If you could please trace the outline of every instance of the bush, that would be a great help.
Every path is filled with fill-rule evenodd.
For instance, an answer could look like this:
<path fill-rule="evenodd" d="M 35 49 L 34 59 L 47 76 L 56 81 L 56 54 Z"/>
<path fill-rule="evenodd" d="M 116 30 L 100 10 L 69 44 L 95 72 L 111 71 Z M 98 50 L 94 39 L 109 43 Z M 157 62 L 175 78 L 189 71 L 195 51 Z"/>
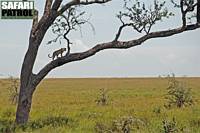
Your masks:
<path fill-rule="evenodd" d="M 14 133 L 15 131 L 15 126 L 14 122 L 13 122 L 9 120 L 0 120 L 0 133 Z"/>
<path fill-rule="evenodd" d="M 191 88 L 188 88 L 185 83 L 181 82 L 177 80 L 176 79 L 174 74 L 171 75 L 173 76 L 168 76 L 168 81 L 167 94 L 166 98 L 168 101 L 168 103 L 164 106 L 167 108 L 172 108 L 170 107 L 175 106 L 179 108 L 186 106 L 190 106 L 190 105 L 194 104 L 193 98 L 191 92 Z"/>
<path fill-rule="evenodd" d="M 10 86 L 8 87 L 9 91 L 9 100 L 11 103 L 12 104 L 17 104 L 18 103 L 19 93 L 19 85 L 20 87 L 19 80 L 18 79 L 11 76 L 10 76 L 9 80 L 10 82 Z"/>
<path fill-rule="evenodd" d="M 108 91 L 103 88 L 104 89 L 100 89 L 100 92 L 98 98 L 94 101 L 98 104 L 96 105 L 107 105 L 108 103 L 108 94 L 107 93 Z"/>
<path fill-rule="evenodd" d="M 2 113 L 1 118 L 7 120 L 13 120 L 13 119 L 15 116 L 15 109 L 13 108 L 9 108 L 5 109 Z"/>
<path fill-rule="evenodd" d="M 54 127 L 59 127 L 63 126 L 68 125 L 69 121 L 69 119 L 65 117 L 46 117 L 48 118 L 39 119 L 31 122 L 27 122 L 29 123 L 22 125 L 18 125 L 18 126 L 13 122 L 15 121 L 4 119 L 6 120 L 0 120 L 0 133 L 14 133 L 19 130 L 20 131 L 27 132 L 25 131 L 33 130 L 31 131 L 38 129 L 43 128 L 47 126 L 50 126 L 56 128 Z"/>
<path fill-rule="evenodd" d="M 191 127 L 200 127 L 200 119 L 196 118 L 197 119 L 193 119 L 189 121 Z"/>
<path fill-rule="evenodd" d="M 173 121 L 167 120 L 163 120 L 163 133 L 177 133 L 178 132 L 177 123 L 174 117 L 172 120 Z"/>
<path fill-rule="evenodd" d="M 46 126 L 58 127 L 63 126 L 68 124 L 69 119 L 65 117 L 48 117 L 44 119 L 41 119 L 28 123 L 28 127 L 30 127 L 32 129 L 37 129 L 42 128 Z"/>
<path fill-rule="evenodd" d="M 157 106 L 153 108 L 153 113 L 157 114 L 158 115 L 159 113 L 160 115 L 162 110 L 160 106 Z"/>
<path fill-rule="evenodd" d="M 131 117 L 132 116 L 128 117 L 123 117 L 117 120 L 114 120 L 110 126 L 108 125 L 103 124 L 101 123 L 97 123 L 95 127 L 95 131 L 98 133 L 130 133 L 135 129 L 139 129 L 145 126 L 146 124 L 140 119 L 135 117 Z"/>

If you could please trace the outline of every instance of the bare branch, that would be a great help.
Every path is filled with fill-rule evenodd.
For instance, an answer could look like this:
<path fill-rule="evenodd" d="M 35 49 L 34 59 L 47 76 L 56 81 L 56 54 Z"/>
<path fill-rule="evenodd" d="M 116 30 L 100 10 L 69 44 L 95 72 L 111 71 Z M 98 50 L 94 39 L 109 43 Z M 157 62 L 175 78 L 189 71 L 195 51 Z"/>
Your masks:
<path fill-rule="evenodd" d="M 177 34 L 187 31 L 194 30 L 198 28 L 200 28 L 200 25 L 194 24 L 190 25 L 185 26 L 187 27 L 181 27 L 170 30 L 160 31 L 156 32 L 152 32 L 148 34 L 143 36 L 138 39 L 127 41 L 115 41 L 99 44 L 88 50 L 84 52 L 78 53 L 69 54 L 68 56 L 65 56 L 52 61 L 43 68 L 36 76 L 33 81 L 34 86 L 39 84 L 42 79 L 52 70 L 58 67 L 70 62 L 82 60 L 89 57 L 94 55 L 98 52 L 105 49 L 125 49 L 133 47 L 140 45 L 144 42 L 150 39 L 154 38 L 167 37 Z"/>
<path fill-rule="evenodd" d="M 122 32 L 122 31 L 125 27 L 132 26 L 133 26 L 131 23 L 129 24 L 124 24 L 121 26 L 120 27 L 118 31 L 114 40 L 112 41 L 118 41 L 119 38 Z"/>
<path fill-rule="evenodd" d="M 66 4 L 58 11 L 58 15 L 60 15 L 64 12 L 69 8 L 72 6 L 77 5 L 85 5 L 96 4 L 94 3 L 98 4 L 101 4 L 106 3 L 112 0 L 94 0 L 88 1 L 88 0 L 81 2 L 79 1 L 81 0 L 74 0 Z"/>
<path fill-rule="evenodd" d="M 37 9 L 34 10 L 33 22 L 32 23 L 31 35 L 33 35 L 32 33 L 34 33 L 37 27 L 38 23 L 38 15 L 39 13 Z M 32 37 L 33 37 L 34 36 L 32 36 Z"/>
<path fill-rule="evenodd" d="M 93 0 L 89 1 L 87 0 L 84 2 L 80 2 L 81 5 L 86 5 L 93 4 L 97 3 L 95 4 L 102 4 L 106 3 L 110 1 L 113 1 L 111 0 Z"/>
<path fill-rule="evenodd" d="M 166 7 L 165 6 L 165 2 L 159 2 L 158 0 L 154 0 L 153 6 L 148 7 L 144 4 L 146 3 L 142 3 L 138 0 L 133 1 L 135 2 L 130 1 L 130 4 L 129 2 L 125 0 L 124 9 L 124 11 L 120 11 L 117 17 L 120 21 L 122 24 L 122 25 L 119 30 L 120 32 L 124 27 L 129 26 L 130 26 L 135 30 L 140 33 L 144 32 L 147 34 L 149 34 L 150 30 L 151 30 L 152 26 L 156 24 L 156 22 L 161 21 L 165 18 L 170 18 L 168 17 L 173 16 L 173 13 L 168 11 Z"/>
<path fill-rule="evenodd" d="M 186 26 L 186 12 L 184 10 L 184 0 L 180 0 L 180 4 L 182 16 L 182 21 L 183 25 L 182 23 L 183 27 Z"/>
<path fill-rule="evenodd" d="M 68 9 L 74 5 L 76 5 L 80 3 L 76 0 L 75 0 L 68 2 L 68 3 L 61 7 L 61 8 L 58 12 L 58 16 L 62 14 Z"/>
<path fill-rule="evenodd" d="M 63 38 L 65 42 L 66 40 L 67 42 L 67 48 L 68 50 L 66 55 L 68 55 L 70 52 L 70 45 L 72 44 L 68 36 L 71 32 L 71 31 L 75 31 L 78 29 L 80 29 L 81 32 L 81 28 L 83 24 L 89 23 L 90 25 L 92 24 L 87 21 L 90 19 L 84 19 L 84 15 L 85 13 L 84 11 L 80 11 L 75 7 L 71 7 L 56 19 L 51 27 L 52 27 L 52 33 L 56 35 L 55 39 L 48 41 L 47 45 L 48 44 L 51 44 L 56 42 L 59 41 L 61 45 Z"/>
<path fill-rule="evenodd" d="M 178 4 L 173 0 L 170 1 L 174 4 L 174 7 L 176 7 L 180 8 L 182 16 L 182 25 L 183 27 L 187 25 L 188 21 L 187 23 L 187 19 L 186 17 L 189 12 L 193 12 L 198 3 L 199 2 L 195 2 L 195 0 L 180 0 L 180 4 Z M 188 16 L 189 21 L 191 18 L 191 17 L 195 17 L 194 16 L 190 16 L 189 18 Z M 195 18 L 196 17 L 197 17 L 196 15 Z"/>
<path fill-rule="evenodd" d="M 61 4 L 63 0 L 54 0 L 54 2 L 52 6 L 52 10 L 57 11 L 61 5 Z"/>

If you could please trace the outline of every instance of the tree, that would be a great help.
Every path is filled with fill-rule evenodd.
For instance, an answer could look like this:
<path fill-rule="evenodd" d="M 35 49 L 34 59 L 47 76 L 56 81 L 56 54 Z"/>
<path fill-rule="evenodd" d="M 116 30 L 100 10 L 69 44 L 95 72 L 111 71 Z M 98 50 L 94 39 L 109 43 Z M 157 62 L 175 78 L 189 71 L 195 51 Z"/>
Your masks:
<path fill-rule="evenodd" d="M 200 24 L 199 21 L 194 22 L 189 24 L 186 17 L 189 12 L 193 12 L 197 11 L 193 8 L 198 8 L 199 12 L 199 3 L 197 7 L 197 1 L 189 0 L 180 0 L 179 3 L 173 2 L 177 7 L 180 7 L 182 15 L 182 22 L 181 26 L 173 29 L 153 32 L 151 30 L 152 26 L 159 21 L 174 15 L 165 8 L 165 2 L 160 3 L 158 0 L 154 0 L 154 8 L 147 8 L 144 3 L 142 3 L 138 0 L 134 3 L 131 3 L 131 0 L 124 0 L 124 11 L 119 12 L 117 16 L 120 21 L 122 25 L 120 26 L 118 31 L 113 41 L 108 42 L 95 45 L 94 47 L 86 51 L 78 53 L 70 53 L 70 45 L 68 45 L 68 51 L 66 55 L 50 62 L 45 66 L 37 73 L 33 73 L 33 69 L 38 51 L 40 47 L 42 41 L 47 31 L 56 21 L 60 16 L 64 17 L 66 21 L 62 26 L 69 26 L 71 22 L 64 14 L 77 6 L 83 6 L 95 4 L 102 4 L 112 1 L 110 0 L 73 0 L 68 2 L 61 0 L 46 0 L 44 10 L 42 17 L 38 20 L 38 12 L 39 11 L 35 10 L 35 14 L 29 38 L 29 42 L 28 49 L 25 55 L 21 70 L 20 79 L 20 88 L 18 105 L 16 115 L 16 124 L 23 124 L 27 122 L 29 117 L 29 113 L 31 108 L 32 98 L 33 94 L 36 89 L 38 85 L 45 77 L 49 72 L 58 67 L 71 62 L 82 60 L 94 55 L 98 52 L 107 49 L 125 49 L 137 46 L 150 39 L 170 36 L 181 33 L 187 31 L 194 30 L 200 28 Z M 127 41 L 123 41 L 119 40 L 123 29 L 128 27 L 142 34 L 142 37 L 135 39 Z M 69 31 L 64 28 L 62 37 L 67 40 L 70 38 L 66 38 Z M 82 24 L 80 19 L 74 24 Z M 68 15 L 70 16 L 74 14 L 73 13 Z M 75 16 L 76 19 L 79 16 Z"/>
<path fill-rule="evenodd" d="M 168 79 L 168 81 L 167 94 L 165 98 L 169 101 L 168 102 L 165 106 L 165 107 L 170 108 L 174 106 L 177 106 L 175 107 L 180 108 L 193 105 L 194 103 L 193 97 L 192 95 L 191 88 L 190 88 L 183 82 L 177 80 L 174 73 L 171 77 L 169 74 Z"/>

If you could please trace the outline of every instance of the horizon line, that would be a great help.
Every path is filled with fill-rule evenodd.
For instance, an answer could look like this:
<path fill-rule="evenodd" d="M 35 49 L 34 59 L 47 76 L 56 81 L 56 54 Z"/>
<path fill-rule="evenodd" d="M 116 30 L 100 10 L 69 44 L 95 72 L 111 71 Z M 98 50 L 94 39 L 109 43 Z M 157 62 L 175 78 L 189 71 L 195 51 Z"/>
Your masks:
<path fill-rule="evenodd" d="M 167 78 L 167 76 L 98 76 L 100 77 L 96 76 L 91 76 L 87 77 L 48 77 L 43 79 L 111 79 L 114 78 L 112 79 L 128 78 L 126 79 L 131 78 Z M 174 76 L 177 78 L 200 78 L 200 76 Z M 0 79 L 7 79 L 10 77 L 0 77 Z M 19 77 L 12 76 L 14 77 L 12 78 L 18 78 L 19 80 Z"/>

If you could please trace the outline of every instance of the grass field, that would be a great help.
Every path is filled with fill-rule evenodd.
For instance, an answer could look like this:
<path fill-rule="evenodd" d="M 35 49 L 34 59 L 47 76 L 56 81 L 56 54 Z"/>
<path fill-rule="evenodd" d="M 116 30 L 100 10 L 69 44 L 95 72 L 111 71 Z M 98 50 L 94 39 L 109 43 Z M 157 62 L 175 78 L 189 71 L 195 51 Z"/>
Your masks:
<path fill-rule="evenodd" d="M 30 116 L 30 122 L 38 122 L 47 120 L 49 117 L 49 121 L 61 118 L 64 120 L 66 119 L 68 123 L 59 125 L 50 124 L 43 127 L 28 128 L 23 132 L 44 133 L 95 133 L 97 127 L 100 128 L 103 126 L 111 127 L 114 121 L 120 121 L 120 119 L 132 117 L 136 120 L 140 120 L 142 122 L 137 122 L 132 131 L 139 133 L 163 133 L 163 120 L 172 120 L 174 116 L 177 123 L 176 127 L 179 129 L 179 132 L 192 133 L 200 133 L 200 78 L 181 78 L 177 79 L 187 83 L 192 89 L 192 93 L 195 99 L 195 105 L 179 109 L 177 108 L 167 109 L 163 106 L 166 102 L 165 98 L 167 83 L 167 79 L 159 78 L 115 78 L 101 79 L 95 78 L 97 79 L 47 79 L 42 82 L 34 95 L 32 108 Z M 8 99 L 9 91 L 8 92 L 9 81 L 1 79 L 0 82 L 0 120 L 14 120 L 15 112 L 15 105 L 11 105 Z M 107 89 L 108 100 L 108 104 L 104 106 L 97 105 L 95 101 L 98 97 L 101 88 Z M 23 129 L 19 128 L 17 132 L 21 133 Z"/>

